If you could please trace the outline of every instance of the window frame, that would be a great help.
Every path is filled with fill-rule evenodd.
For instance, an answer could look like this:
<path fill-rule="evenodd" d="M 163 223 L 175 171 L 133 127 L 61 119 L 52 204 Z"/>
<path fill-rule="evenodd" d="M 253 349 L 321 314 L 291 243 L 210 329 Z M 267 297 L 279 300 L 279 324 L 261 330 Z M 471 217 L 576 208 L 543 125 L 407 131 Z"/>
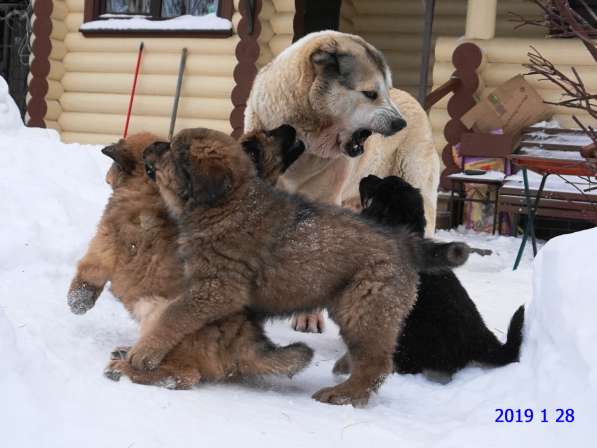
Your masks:
<path fill-rule="evenodd" d="M 85 37 L 183 37 L 227 38 L 233 35 L 233 30 L 174 30 L 130 29 L 124 30 L 102 29 L 94 30 L 79 30 Z M 104 13 L 106 5 L 106 0 L 84 0 L 84 18 L 83 23 L 100 20 L 103 20 L 100 16 Z M 225 19 L 232 20 L 234 7 L 233 0 L 219 0 L 217 12 L 217 16 Z M 150 0 L 150 11 L 161 11 L 162 0 Z M 166 18 L 151 16 L 147 20 L 168 20 L 173 18 Z"/>

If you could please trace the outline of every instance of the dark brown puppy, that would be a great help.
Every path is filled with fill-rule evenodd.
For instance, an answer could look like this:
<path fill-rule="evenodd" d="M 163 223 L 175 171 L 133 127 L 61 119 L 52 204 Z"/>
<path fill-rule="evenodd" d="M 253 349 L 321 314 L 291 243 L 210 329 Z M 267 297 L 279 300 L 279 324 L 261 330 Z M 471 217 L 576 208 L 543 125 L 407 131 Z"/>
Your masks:
<path fill-rule="evenodd" d="M 113 192 L 85 257 L 80 261 L 77 272 L 68 294 L 68 303 L 74 313 L 81 314 L 92 308 L 106 283 L 110 280 L 113 294 L 121 300 L 126 308 L 140 323 L 141 336 L 147 332 L 166 305 L 184 292 L 185 286 L 182 265 L 177 257 L 177 229 L 168 212 L 155 184 L 146 175 L 142 158 L 143 150 L 159 138 L 150 134 L 137 134 L 103 149 L 104 153 L 113 159 L 114 163 L 108 173 L 107 180 L 113 188 Z M 115 349 L 105 374 L 116 381 L 123 373 L 136 383 L 150 384 L 163 383 L 169 387 L 188 388 L 202 379 L 212 381 L 252 375 L 269 374 L 293 375 L 306 366 L 312 357 L 312 352 L 305 344 L 293 344 L 286 347 L 277 347 L 265 336 L 260 322 L 242 310 L 186 336 L 167 356 L 159 369 L 150 372 L 133 369 L 125 360 L 127 348 Z M 270 133 L 252 133 L 249 137 L 254 152 L 259 151 L 264 170 L 276 178 L 284 169 L 283 159 L 288 156 L 295 134 L 293 129 L 281 128 Z"/>
<path fill-rule="evenodd" d="M 257 177 L 254 166 L 235 140 L 222 133 L 205 129 L 183 130 L 174 138 L 171 149 L 158 145 L 149 146 L 145 156 L 146 165 L 179 228 L 179 254 L 183 262 L 188 285 L 188 292 L 166 308 L 150 331 L 145 332 L 128 354 L 131 364 L 138 369 L 155 369 L 169 352 L 184 336 L 214 321 L 248 308 L 262 314 L 283 315 L 325 306 L 338 325 L 353 360 L 353 370 L 348 380 L 337 386 L 320 390 L 313 396 L 319 401 L 336 404 L 364 405 L 392 368 L 392 356 L 397 335 L 415 300 L 419 269 L 427 256 L 420 239 L 400 230 L 379 228 L 367 223 L 353 213 L 336 207 L 314 204 L 275 189 Z M 459 262 L 466 260 L 465 247 L 450 246 L 461 255 Z M 439 247 L 426 244 L 434 251 Z"/>

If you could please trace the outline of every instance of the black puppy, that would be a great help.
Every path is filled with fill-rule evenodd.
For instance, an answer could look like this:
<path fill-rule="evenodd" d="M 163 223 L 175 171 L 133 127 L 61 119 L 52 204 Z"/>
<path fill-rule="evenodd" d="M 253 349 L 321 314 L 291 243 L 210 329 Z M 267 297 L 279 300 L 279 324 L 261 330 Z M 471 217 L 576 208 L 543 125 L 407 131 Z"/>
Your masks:
<path fill-rule="evenodd" d="M 448 270 L 438 273 L 421 273 L 417 301 L 398 340 L 394 358 L 395 370 L 399 373 L 419 373 L 424 370 L 432 370 L 453 374 L 471 361 L 475 361 L 494 366 L 501 366 L 518 361 L 522 337 L 522 329 L 524 318 L 523 305 L 514 313 L 509 326 L 506 343 L 502 345 L 485 324 L 475 305 L 453 272 Z M 426 223 L 424 216 L 423 201 L 419 191 L 399 177 L 391 176 L 382 179 L 371 175 L 361 180 L 359 187 L 364 216 L 376 222 L 389 226 L 409 226 L 411 230 L 423 236 Z"/>

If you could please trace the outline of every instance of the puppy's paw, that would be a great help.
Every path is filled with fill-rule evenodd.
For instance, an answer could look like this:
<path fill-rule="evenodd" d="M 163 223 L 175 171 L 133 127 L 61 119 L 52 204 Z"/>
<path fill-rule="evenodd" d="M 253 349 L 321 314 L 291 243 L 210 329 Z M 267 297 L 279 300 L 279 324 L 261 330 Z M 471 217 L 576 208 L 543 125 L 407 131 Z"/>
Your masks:
<path fill-rule="evenodd" d="M 353 390 L 341 384 L 337 386 L 321 389 L 312 396 L 314 399 L 323 403 L 337 405 L 343 405 L 352 404 L 353 407 L 360 408 L 364 407 L 368 404 L 370 392 L 366 390 Z"/>
<path fill-rule="evenodd" d="M 125 372 L 126 362 L 121 360 L 112 360 L 106 367 L 103 372 L 105 377 L 113 381 L 119 381 L 124 372 Z"/>
<path fill-rule="evenodd" d="M 125 360 L 127 359 L 127 355 L 131 348 L 130 346 L 118 346 L 120 347 L 116 347 L 111 351 L 110 356 L 110 360 Z"/>
<path fill-rule="evenodd" d="M 163 359 L 169 350 L 163 348 L 161 344 L 157 343 L 153 343 L 150 341 L 143 341 L 141 340 L 127 352 L 127 360 L 134 369 L 141 370 L 155 370 L 160 364 Z"/>
<path fill-rule="evenodd" d="M 67 295 L 67 301 L 72 313 L 79 315 L 83 314 L 90 310 L 94 305 L 101 292 L 102 288 L 99 288 L 86 282 L 76 282 L 71 287 Z"/>
<path fill-rule="evenodd" d="M 187 390 L 192 388 L 196 385 L 200 383 L 202 377 L 200 373 L 196 370 L 189 370 L 185 371 L 182 371 L 176 374 L 172 377 L 167 378 L 166 382 L 163 386 L 169 389 L 180 390 Z"/>
<path fill-rule="evenodd" d="M 299 314 L 293 316 L 291 324 L 292 328 L 296 331 L 303 332 L 320 333 L 324 332 L 325 320 L 321 312 L 317 313 L 307 314 Z"/>

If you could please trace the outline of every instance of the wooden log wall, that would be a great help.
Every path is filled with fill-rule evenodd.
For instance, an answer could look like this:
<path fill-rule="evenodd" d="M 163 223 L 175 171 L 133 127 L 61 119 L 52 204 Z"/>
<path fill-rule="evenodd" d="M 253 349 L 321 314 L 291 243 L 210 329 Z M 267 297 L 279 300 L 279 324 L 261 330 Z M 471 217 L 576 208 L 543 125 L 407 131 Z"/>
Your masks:
<path fill-rule="evenodd" d="M 394 85 L 415 95 L 418 89 L 421 53 L 423 22 L 423 2 L 419 0 L 342 0 L 340 30 L 361 35 L 384 53 L 392 70 Z M 464 34 L 467 4 L 467 0 L 452 0 L 448 1 L 436 1 L 434 25 L 434 41 L 448 38 L 452 45 L 448 54 L 432 57 L 431 65 L 433 72 L 429 78 L 432 83 L 429 88 L 435 88 L 447 81 L 454 69 L 451 63 L 452 51 L 457 45 L 457 39 Z M 515 31 L 508 15 L 510 11 L 525 15 L 537 14 L 536 6 L 531 3 L 518 0 L 499 0 L 496 22 L 496 34 L 498 38 L 516 36 L 522 39 L 539 37 L 543 33 L 540 29 L 531 27 Z M 446 110 L 447 98 L 432 109 L 432 124 L 438 152 L 445 144 L 443 129 L 449 117 Z M 515 67 L 497 67 L 496 73 L 488 72 L 488 76 L 503 78 L 504 68 L 510 74 Z M 490 85 L 495 81 L 489 78 Z M 520 70 L 520 64 L 515 69 Z"/>
<path fill-rule="evenodd" d="M 521 65 L 528 61 L 527 53 L 532 45 L 536 48 L 559 68 L 570 74 L 573 65 L 582 77 L 589 90 L 597 90 L 597 72 L 594 61 L 579 40 L 569 39 L 521 38 L 511 37 L 497 37 L 490 40 L 473 40 L 483 50 L 485 62 L 479 70 L 480 86 L 477 94 L 478 98 L 484 98 L 498 86 L 517 74 L 528 71 Z M 442 38 L 437 39 L 433 80 L 434 86 L 440 86 L 454 71 L 452 56 L 455 48 L 461 43 L 457 38 Z M 437 103 L 429 113 L 437 148 L 442 148 L 446 142 L 443 133 L 444 126 L 449 119 L 447 108 L 449 96 Z M 561 99 L 561 90 L 551 83 L 540 81 L 538 77 L 527 77 L 526 79 L 539 93 L 545 100 L 554 101 Z M 590 123 L 595 122 L 584 111 L 560 107 L 554 107 L 554 117 L 564 127 L 577 127 L 570 116 L 574 114 Z"/>
<path fill-rule="evenodd" d="M 262 27 L 261 34 L 258 40 L 260 45 L 260 56 L 257 62 L 259 68 L 265 65 L 286 48 L 291 45 L 293 37 L 293 23 L 295 11 L 295 0 L 263 0 L 263 2 L 260 18 Z"/>
<path fill-rule="evenodd" d="M 46 125 L 60 130 L 63 140 L 87 143 L 105 143 L 117 140 L 122 134 L 139 44 L 142 39 L 146 43 L 130 128 L 130 132 L 149 130 L 167 136 L 181 50 L 186 46 L 189 51 L 177 121 L 177 129 L 193 126 L 208 126 L 228 133 L 232 130 L 229 119 L 233 108 L 231 93 L 235 83 L 233 72 L 237 63 L 235 52 L 239 39 L 236 34 L 229 38 L 115 38 L 85 37 L 77 31 L 83 20 L 84 0 L 55 0 L 52 15 L 52 49 L 48 82 Z M 232 22 L 235 27 L 240 19 L 237 0 Z"/>

